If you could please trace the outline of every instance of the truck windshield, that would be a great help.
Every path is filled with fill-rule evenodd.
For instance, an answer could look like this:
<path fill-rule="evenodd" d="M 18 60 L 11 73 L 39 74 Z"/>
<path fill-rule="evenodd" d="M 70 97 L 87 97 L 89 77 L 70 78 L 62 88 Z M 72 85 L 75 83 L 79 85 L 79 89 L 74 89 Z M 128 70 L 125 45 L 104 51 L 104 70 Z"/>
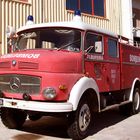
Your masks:
<path fill-rule="evenodd" d="M 80 51 L 81 43 L 81 31 L 79 30 L 68 28 L 42 28 L 44 29 L 39 29 L 22 32 L 23 33 L 18 34 L 18 39 L 15 48 L 15 50 L 32 49 L 36 49 L 40 48 L 45 49 L 55 49 L 59 51 L 59 50 L 64 49 L 70 51 Z"/>

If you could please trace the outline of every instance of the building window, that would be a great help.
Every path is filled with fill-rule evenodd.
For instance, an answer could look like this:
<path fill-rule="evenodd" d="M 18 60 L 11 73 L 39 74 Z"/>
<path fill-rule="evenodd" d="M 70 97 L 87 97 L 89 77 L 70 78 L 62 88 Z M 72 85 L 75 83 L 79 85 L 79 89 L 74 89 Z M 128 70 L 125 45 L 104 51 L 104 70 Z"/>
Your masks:
<path fill-rule="evenodd" d="M 94 14 L 100 16 L 104 16 L 104 0 L 94 0 Z"/>
<path fill-rule="evenodd" d="M 118 54 L 117 47 L 117 40 L 109 39 L 108 40 L 108 54 L 110 57 L 117 58 Z"/>
<path fill-rule="evenodd" d="M 66 0 L 66 9 L 69 10 L 75 10 L 80 9 L 82 13 L 83 13 L 99 16 L 104 17 L 105 15 L 105 0 Z"/>
<path fill-rule="evenodd" d="M 78 1 L 80 2 L 80 7 L 78 8 L 82 11 L 81 12 L 89 14 L 92 14 L 92 1 L 90 0 L 82 0 Z"/>

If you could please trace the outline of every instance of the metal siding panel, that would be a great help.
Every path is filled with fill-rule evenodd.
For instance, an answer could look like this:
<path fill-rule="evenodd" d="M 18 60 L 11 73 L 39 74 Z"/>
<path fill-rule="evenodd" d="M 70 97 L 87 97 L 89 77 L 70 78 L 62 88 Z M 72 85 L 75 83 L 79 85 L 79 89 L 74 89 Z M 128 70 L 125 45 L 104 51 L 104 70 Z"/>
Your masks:
<path fill-rule="evenodd" d="M 24 10 L 23 14 L 22 23 L 23 21 L 22 25 L 25 25 L 26 21 L 27 16 L 26 18 L 27 14 L 27 12 L 26 7 L 27 6 L 23 5 L 23 12 Z"/>
<path fill-rule="evenodd" d="M 2 39 L 2 25 L 1 27 L 2 23 L 2 5 L 1 0 L 0 1 L 0 10 L 1 8 L 0 15 L 0 45 L 1 45 Z M 1 50 L 0 52 L 1 54 Z M 0 46 L 0 47 L 1 47 L 1 46 Z"/>
<path fill-rule="evenodd" d="M 4 30 L 3 30 L 5 27 L 4 21 L 5 17 L 4 19 L 5 15 L 4 8 L 4 2 L 2 0 L 2 44 L 1 53 L 3 53 L 3 51 L 4 47 L 3 47 L 5 42 L 4 37 Z"/>
<path fill-rule="evenodd" d="M 106 15 L 107 19 L 103 18 L 96 17 L 88 15 L 82 14 L 83 21 L 88 23 L 90 24 L 94 24 L 99 27 L 107 29 L 114 32 L 118 33 L 118 22 L 116 23 L 117 18 L 118 20 L 118 14 L 116 11 L 114 14 L 114 10 L 118 9 L 118 0 L 106 0 Z M 45 21 L 49 22 L 60 21 L 72 20 L 73 16 L 73 12 L 66 11 L 66 7 L 65 6 L 66 0 L 44 0 L 44 7 L 47 7 L 45 8 L 44 9 Z"/>
<path fill-rule="evenodd" d="M 65 0 L 44 0 L 44 3 L 43 3 L 45 8 L 42 9 L 44 9 L 44 13 L 45 17 L 44 17 L 46 22 L 50 22 L 61 21 L 66 21 L 67 17 L 68 19 L 68 14 L 66 10 L 65 9 Z"/>
<path fill-rule="evenodd" d="M 83 21 L 89 23 L 89 24 L 93 24 L 101 28 L 109 30 L 117 34 L 120 33 L 119 20 L 120 20 L 119 18 L 120 14 L 119 16 L 120 10 L 120 0 L 106 0 L 106 18 L 102 18 L 98 17 L 85 14 L 82 14 Z M 73 16 L 73 13 L 72 12 L 68 12 L 65 10 L 68 14 L 67 15 L 68 20 L 71 20 Z"/>
<path fill-rule="evenodd" d="M 23 4 L 19 4 L 19 17 L 20 15 L 19 20 L 20 20 L 19 23 L 20 26 L 23 26 Z"/>
<path fill-rule="evenodd" d="M 50 8 L 51 6 L 51 2 L 52 1 L 48 0 L 47 11 L 47 16 L 46 17 L 48 22 L 52 21 L 51 20 L 51 11 Z M 45 3 L 45 5 L 46 5 L 46 4 Z"/>
<path fill-rule="evenodd" d="M 17 29 L 23 25 L 25 25 L 26 18 L 30 10 L 30 3 L 28 4 L 29 3 L 24 3 L 16 1 L 1 0 L 2 4 L 2 21 L 1 19 L 2 23 L 2 46 L 1 50 L 2 54 L 8 53 L 7 52 L 7 44 L 6 29 L 8 26 L 12 26 L 16 28 L 14 29 Z"/>
<path fill-rule="evenodd" d="M 16 11 L 16 15 L 14 19 L 15 21 L 16 19 L 16 29 L 18 29 L 19 25 L 19 17 L 20 19 L 19 12 L 19 3 L 16 3 L 16 8 L 15 6 Z"/>
<path fill-rule="evenodd" d="M 42 18 L 43 11 L 42 13 L 43 4 L 41 3 L 44 3 L 44 0 L 33 0 L 31 1 L 32 5 L 31 7 L 30 14 L 32 14 L 34 17 L 34 21 L 35 23 L 39 23 L 43 22 L 43 16 Z M 46 8 L 45 6 L 44 8 Z"/>
<path fill-rule="evenodd" d="M 12 4 L 13 13 L 12 11 L 13 15 L 13 23 L 12 26 L 13 24 L 16 28 L 16 19 L 15 21 L 16 14 L 16 10 L 15 6 L 16 8 L 16 3 L 15 2 L 13 3 Z"/>

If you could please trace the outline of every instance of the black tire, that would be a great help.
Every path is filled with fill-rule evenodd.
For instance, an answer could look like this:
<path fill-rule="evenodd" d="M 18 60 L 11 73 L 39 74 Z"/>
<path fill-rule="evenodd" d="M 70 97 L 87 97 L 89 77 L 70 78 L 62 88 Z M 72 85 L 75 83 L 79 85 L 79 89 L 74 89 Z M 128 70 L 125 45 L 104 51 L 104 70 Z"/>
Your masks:
<path fill-rule="evenodd" d="M 32 121 L 36 121 L 40 119 L 42 116 L 38 114 L 36 115 L 29 115 L 29 119 Z"/>
<path fill-rule="evenodd" d="M 133 96 L 133 100 L 131 109 L 131 113 L 132 115 L 137 114 L 140 110 L 140 89 L 139 88 L 135 88 Z"/>
<path fill-rule="evenodd" d="M 122 114 L 128 116 L 136 114 L 140 111 L 140 89 L 139 88 L 135 88 L 134 91 L 133 96 L 132 103 L 127 104 L 119 107 L 121 115 Z"/>
<path fill-rule="evenodd" d="M 1 108 L 1 119 L 4 125 L 10 129 L 17 129 L 21 128 L 26 119 L 27 116 L 25 112 L 24 111 L 10 108 Z"/>
<path fill-rule="evenodd" d="M 78 106 L 78 108 L 74 115 L 72 113 L 72 117 L 71 115 L 70 118 L 72 122 L 69 126 L 67 130 L 67 132 L 69 136 L 70 137 L 75 140 L 81 140 L 87 136 L 92 122 L 92 115 L 91 111 L 92 113 L 90 106 L 85 100 L 81 100 Z M 72 118 L 73 117 L 75 118 Z"/>

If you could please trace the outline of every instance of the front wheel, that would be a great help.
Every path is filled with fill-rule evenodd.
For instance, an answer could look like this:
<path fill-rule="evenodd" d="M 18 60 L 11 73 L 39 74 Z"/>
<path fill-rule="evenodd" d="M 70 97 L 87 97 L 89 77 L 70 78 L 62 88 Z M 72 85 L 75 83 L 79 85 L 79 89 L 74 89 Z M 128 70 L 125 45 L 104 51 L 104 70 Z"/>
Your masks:
<path fill-rule="evenodd" d="M 4 125 L 10 129 L 17 129 L 21 128 L 26 119 L 27 116 L 25 112 L 24 111 L 10 108 L 1 108 L 1 119 Z"/>
<path fill-rule="evenodd" d="M 29 115 L 29 119 L 32 121 L 36 121 L 40 119 L 42 116 L 43 115 L 37 114 L 35 115 Z"/>
<path fill-rule="evenodd" d="M 73 114 L 74 119 L 73 117 L 74 120 L 68 128 L 68 132 L 67 130 L 69 136 L 73 139 L 79 140 L 84 138 L 88 135 L 89 129 L 91 125 L 92 119 L 91 109 L 89 104 L 84 100 L 81 100 L 78 107 L 77 111 L 76 111 L 74 116 Z"/>

